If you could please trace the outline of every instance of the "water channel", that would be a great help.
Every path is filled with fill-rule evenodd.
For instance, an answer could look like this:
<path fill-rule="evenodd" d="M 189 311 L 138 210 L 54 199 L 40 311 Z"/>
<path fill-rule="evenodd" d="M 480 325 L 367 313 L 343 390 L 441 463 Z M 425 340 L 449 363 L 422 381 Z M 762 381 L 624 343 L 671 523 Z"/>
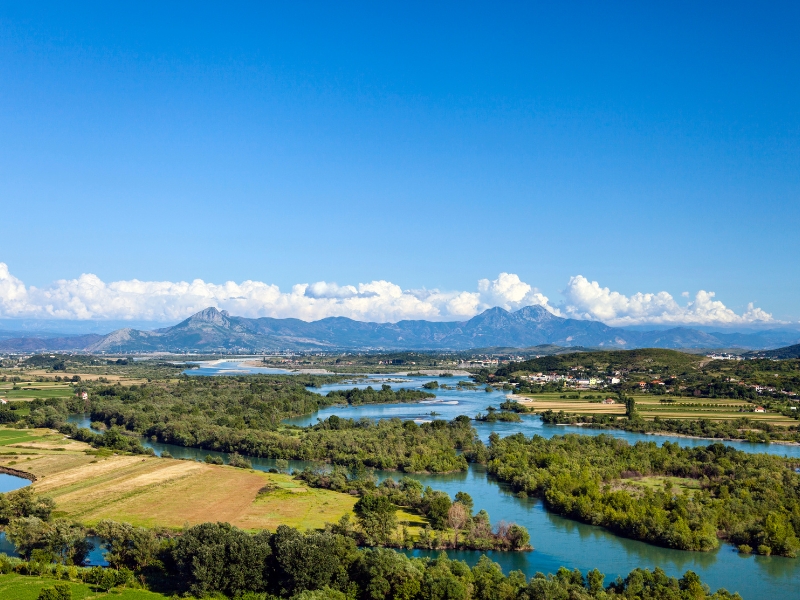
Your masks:
<path fill-rule="evenodd" d="M 518 523 L 528 528 L 535 551 L 523 553 L 487 553 L 507 571 L 518 569 L 530 577 L 537 572 L 552 573 L 562 566 L 584 572 L 594 567 L 606 574 L 606 583 L 638 567 L 660 567 L 672 576 L 680 576 L 687 570 L 696 571 L 713 590 L 720 587 L 739 592 L 747 600 L 766 598 L 800 598 L 800 559 L 739 555 L 731 545 L 723 544 L 717 551 L 706 553 L 690 552 L 661 548 L 616 536 L 598 527 L 583 524 L 549 513 L 538 500 L 516 497 L 507 486 L 490 478 L 482 465 L 471 465 L 468 472 L 442 475 L 410 475 L 425 484 L 454 496 L 457 491 L 465 491 L 474 498 L 476 510 L 486 509 L 495 524 L 501 520 Z M 438 378 L 434 379 L 450 388 L 433 390 L 437 397 L 433 402 L 351 407 L 330 407 L 311 415 L 289 421 L 298 425 L 307 425 L 334 414 L 342 417 L 380 419 L 395 417 L 423 421 L 435 418 L 450 419 L 462 414 L 473 416 L 490 405 L 497 407 L 505 398 L 506 392 L 456 389 L 458 381 L 466 378 Z M 479 435 L 485 441 L 493 430 L 502 436 L 520 432 L 528 436 L 536 434 L 549 437 L 570 432 L 585 435 L 610 434 L 633 443 L 640 441 L 661 443 L 669 441 L 685 446 L 705 445 L 712 442 L 676 436 L 636 434 L 620 431 L 543 425 L 538 417 L 524 416 L 521 423 L 474 423 Z M 374 375 L 354 377 L 350 382 L 325 386 L 312 390 L 325 395 L 330 390 L 383 384 L 416 389 L 435 378 Z M 259 372 L 289 372 L 275 369 L 250 369 L 233 360 L 186 371 L 191 375 L 232 375 Z M 226 458 L 225 453 L 190 448 L 142 440 L 159 455 L 166 450 L 176 458 L 201 460 L 209 454 Z M 785 456 L 800 457 L 800 446 L 738 442 L 724 442 L 746 452 L 765 452 Z M 452 557 L 474 564 L 482 553 L 470 551 L 448 553 Z M 260 470 L 275 468 L 275 460 L 252 458 L 253 468 Z M 86 415 L 75 415 L 70 420 L 81 426 L 89 426 L 89 420 Z M 301 461 L 289 461 L 290 469 L 300 470 L 308 464 Z M 378 472 L 377 477 L 398 477 L 398 473 Z M 425 551 L 412 551 L 412 555 L 426 555 Z"/>

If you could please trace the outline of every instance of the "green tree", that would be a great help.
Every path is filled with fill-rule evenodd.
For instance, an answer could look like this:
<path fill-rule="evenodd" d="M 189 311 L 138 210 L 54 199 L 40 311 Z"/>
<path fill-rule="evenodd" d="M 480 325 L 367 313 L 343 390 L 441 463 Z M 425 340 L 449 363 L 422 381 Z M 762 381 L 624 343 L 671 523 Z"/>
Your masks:
<path fill-rule="evenodd" d="M 374 544 L 388 543 L 397 526 L 396 509 L 388 497 L 374 494 L 367 494 L 360 498 L 354 507 L 354 512 L 368 544 Z"/>
<path fill-rule="evenodd" d="M 270 535 L 264 532 L 254 535 L 250 535 L 226 523 L 204 523 L 185 530 L 178 540 L 171 554 L 180 574 L 189 584 L 189 591 L 197 597 L 217 592 L 233 597 L 248 591 L 260 592 L 266 590 L 266 559 L 271 555 Z"/>
<path fill-rule="evenodd" d="M 67 565 L 82 565 L 94 545 L 86 539 L 86 529 L 80 525 L 69 523 L 64 520 L 57 520 L 45 528 L 42 543 L 53 555 L 58 562 Z"/>
<path fill-rule="evenodd" d="M 530 535 L 525 527 L 515 524 L 511 524 L 508 529 L 507 537 L 511 550 L 518 550 L 527 547 L 530 541 Z"/>
<path fill-rule="evenodd" d="M 391 550 L 379 548 L 362 551 L 351 567 L 351 577 L 353 582 L 357 584 L 360 591 L 358 598 L 362 600 L 411 600 L 418 598 L 425 566 L 419 560 L 412 560 L 401 554 Z"/>
<path fill-rule="evenodd" d="M 55 507 L 55 502 L 50 498 L 43 496 L 37 496 L 32 488 L 28 486 L 18 490 L 0 495 L 0 525 L 7 525 L 11 519 L 22 517 L 36 517 L 44 521 L 49 520 L 52 512 Z"/>
<path fill-rule="evenodd" d="M 624 401 L 626 409 L 626 416 L 630 419 L 636 418 L 636 410 L 635 401 L 633 397 L 628 396 L 624 398 Z"/>
<path fill-rule="evenodd" d="M 486 555 L 482 555 L 478 562 L 472 569 L 474 592 L 474 600 L 513 600 L 517 598 L 520 591 L 526 584 L 526 579 L 522 571 L 512 571 L 506 578 L 498 564 L 490 560 Z"/>
<path fill-rule="evenodd" d="M 593 569 L 587 573 L 587 580 L 589 591 L 594 595 L 598 595 L 603 589 L 603 583 L 605 576 L 598 569 Z"/>
<path fill-rule="evenodd" d="M 314 590 L 329 586 L 335 588 L 345 585 L 347 569 L 355 554 L 355 545 L 353 540 L 325 532 L 309 532 L 304 534 L 295 529 L 280 525 L 270 540 L 271 552 L 269 562 L 271 592 L 284 596 L 289 596 L 305 590 Z"/>
<path fill-rule="evenodd" d="M 29 559 L 33 550 L 46 548 L 45 536 L 48 531 L 48 527 L 46 523 L 37 517 L 31 516 L 12 519 L 5 529 L 7 539 L 14 544 L 18 553 L 25 559 Z"/>
<path fill-rule="evenodd" d="M 467 510 L 469 515 L 471 516 L 474 506 L 474 502 L 472 498 L 468 493 L 462 491 L 458 491 L 455 496 L 455 501 L 464 505 Z"/>
<path fill-rule="evenodd" d="M 126 567 L 133 570 L 140 570 L 156 562 L 160 546 L 159 540 L 153 531 L 145 528 L 135 527 L 126 523 L 120 523 L 108 520 L 102 520 L 94 528 L 97 535 L 103 540 L 102 544 L 106 552 L 105 557 L 111 567 L 116 568 Z"/>
<path fill-rule="evenodd" d="M 428 487 L 423 500 L 423 510 L 430 521 L 432 528 L 442 530 L 446 528 L 449 511 L 452 503 L 448 495 L 444 492 L 429 490 Z"/>
<path fill-rule="evenodd" d="M 472 580 L 472 573 L 464 562 L 448 560 L 446 553 L 442 553 L 430 563 L 424 574 L 421 589 L 421 597 L 427 600 L 466 600 Z"/>

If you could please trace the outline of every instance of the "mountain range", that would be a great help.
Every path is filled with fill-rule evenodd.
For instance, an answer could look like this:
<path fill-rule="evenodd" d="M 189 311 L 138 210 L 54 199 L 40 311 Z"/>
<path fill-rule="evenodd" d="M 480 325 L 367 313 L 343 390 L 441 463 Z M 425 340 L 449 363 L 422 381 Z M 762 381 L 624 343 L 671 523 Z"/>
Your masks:
<path fill-rule="evenodd" d="M 438 322 L 411 320 L 389 323 L 362 322 L 343 317 L 332 317 L 310 322 L 297 319 L 255 318 L 238 317 L 212 307 L 202 310 L 174 326 L 150 331 L 124 328 L 105 335 L 93 334 L 74 336 L 0 339 L 0 352 L 78 351 L 90 353 L 175 352 L 247 352 L 289 350 L 311 351 L 360 350 L 464 350 L 493 347 L 524 348 L 548 344 L 566 347 L 587 347 L 617 349 L 649 347 L 685 349 L 722 348 L 768 349 L 800 342 L 800 331 L 779 329 L 748 333 L 705 332 L 685 327 L 653 331 L 642 331 L 608 326 L 600 322 L 559 317 L 539 306 L 528 306 L 512 312 L 499 308 L 492 308 L 464 322 Z"/>

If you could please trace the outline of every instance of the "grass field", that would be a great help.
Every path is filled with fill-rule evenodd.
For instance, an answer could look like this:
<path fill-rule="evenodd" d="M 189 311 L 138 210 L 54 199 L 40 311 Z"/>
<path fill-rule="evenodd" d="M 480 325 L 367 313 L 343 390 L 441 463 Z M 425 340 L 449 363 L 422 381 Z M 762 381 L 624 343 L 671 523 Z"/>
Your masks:
<path fill-rule="evenodd" d="M 103 378 L 110 383 L 115 383 L 120 382 L 127 385 L 136 384 L 140 384 L 149 380 L 134 374 L 129 375 L 109 373 L 103 371 L 102 369 L 97 372 L 84 372 L 72 369 L 68 373 L 60 372 L 48 372 L 45 370 L 36 369 L 38 370 L 25 370 L 24 376 L 32 376 L 50 378 L 54 380 L 57 376 L 64 377 L 78 375 L 82 381 L 94 381 Z M 43 385 L 39 381 L 33 385 Z M 60 382 L 54 382 L 57 386 Z"/>
<path fill-rule="evenodd" d="M 686 478 L 666 476 L 646 476 L 627 479 L 622 479 L 612 482 L 611 487 L 614 489 L 623 489 L 634 494 L 641 496 L 647 488 L 652 491 L 665 491 L 669 485 L 673 494 L 681 494 L 687 492 L 691 495 L 696 491 L 701 489 L 701 484 L 698 480 Z"/>
<path fill-rule="evenodd" d="M 290 476 L 179 460 L 132 456 L 111 456 L 103 458 L 71 452 L 35 455 L 16 466 L 41 478 L 33 485 L 37 491 L 55 499 L 59 513 L 90 525 L 104 518 L 123 521 L 143 526 L 176 528 L 211 521 L 228 522 L 245 529 L 274 529 L 281 524 L 304 528 L 322 528 L 326 522 L 333 522 L 352 509 L 356 499 L 348 495 L 298 486 Z M 259 496 L 259 490 L 268 486 L 275 490 Z"/>
<path fill-rule="evenodd" d="M 0 446 L 7 446 L 11 444 L 17 444 L 29 442 L 42 442 L 44 435 L 52 435 L 48 430 L 46 434 L 42 432 L 44 431 L 32 430 L 0 429 Z M 58 435 L 59 440 L 64 436 Z"/>
<path fill-rule="evenodd" d="M 10 383 L 0 384 L 0 396 L 9 400 L 30 400 L 40 398 L 64 398 L 72 396 L 75 392 L 72 386 L 59 382 L 22 382 L 16 384 L 17 389 L 14 389 L 14 384 Z"/>
<path fill-rule="evenodd" d="M 0 598 L 11 600 L 36 600 L 42 588 L 52 587 L 55 583 L 65 583 L 51 578 L 7 574 L 0 576 Z M 165 600 L 167 596 L 149 591 L 133 589 L 115 589 L 109 592 L 102 592 L 84 583 L 66 582 L 70 586 L 73 600 L 91 600 L 109 598 L 120 600 Z"/>
<path fill-rule="evenodd" d="M 671 397 L 646 394 L 634 395 L 637 412 L 646 419 L 652 419 L 657 416 L 666 419 L 695 419 L 706 418 L 712 420 L 729 420 L 745 417 L 753 420 L 781 426 L 797 425 L 797 421 L 777 413 L 758 413 L 748 412 L 754 405 L 740 400 L 678 397 L 672 398 L 675 403 L 662 403 L 661 400 Z M 583 392 L 580 399 L 561 398 L 560 396 L 576 395 L 576 392 L 555 393 L 515 395 L 515 399 L 538 412 L 550 410 L 580 415 L 588 415 L 605 414 L 622 416 L 626 413 L 624 405 L 617 403 L 608 405 L 597 402 L 597 398 L 604 398 L 608 395 L 601 392 Z M 588 395 L 594 396 L 594 402 L 583 397 Z M 741 412 L 741 407 L 748 410 Z"/>
<path fill-rule="evenodd" d="M 142 526 L 176 528 L 208 521 L 225 521 L 247 530 L 274 529 L 281 524 L 307 529 L 323 528 L 326 522 L 334 522 L 352 510 L 356 497 L 327 490 L 309 488 L 285 474 L 274 474 L 195 462 L 142 456 L 100 455 L 85 444 L 67 439 L 49 430 L 26 430 L 0 429 L 0 443 L 7 451 L 16 451 L 18 455 L 0 454 L 0 465 L 29 472 L 38 477 L 33 489 L 56 500 L 58 514 L 88 524 L 104 519 L 123 521 Z"/>

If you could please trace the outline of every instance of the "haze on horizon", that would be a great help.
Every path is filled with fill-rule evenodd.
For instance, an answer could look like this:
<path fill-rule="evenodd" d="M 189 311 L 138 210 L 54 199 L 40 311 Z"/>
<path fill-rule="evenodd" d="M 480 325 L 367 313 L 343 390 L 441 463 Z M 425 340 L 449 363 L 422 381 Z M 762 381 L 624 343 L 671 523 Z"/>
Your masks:
<path fill-rule="evenodd" d="M 489 307 L 544 306 L 554 314 L 635 326 L 775 327 L 799 322 L 800 268 L 790 245 L 800 224 L 800 42 L 795 34 L 800 10 L 796 4 L 705 3 L 663 6 L 569 3 L 557 6 L 405 3 L 395 6 L 355 3 L 343 6 L 309 2 L 288 5 L 219 7 L 177 3 L 159 7 L 136 4 L 8 5 L 0 6 L 0 216 L 0 321 L 55 320 L 173 323 L 211 304 L 237 315 L 315 319 L 335 315 L 374 321 L 466 319 Z"/>

